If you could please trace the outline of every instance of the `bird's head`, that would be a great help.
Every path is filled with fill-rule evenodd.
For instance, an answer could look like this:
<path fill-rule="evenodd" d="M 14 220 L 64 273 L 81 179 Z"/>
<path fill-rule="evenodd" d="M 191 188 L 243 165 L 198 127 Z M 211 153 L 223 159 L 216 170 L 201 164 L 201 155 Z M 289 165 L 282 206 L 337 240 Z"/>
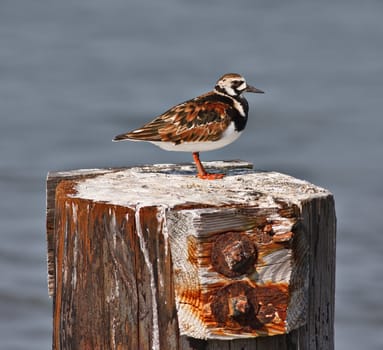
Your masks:
<path fill-rule="evenodd" d="M 215 86 L 215 90 L 219 93 L 225 94 L 233 97 L 240 96 L 243 92 L 264 93 L 263 91 L 259 89 L 247 84 L 245 78 L 239 74 L 233 73 L 229 73 L 222 76 L 217 82 Z"/>

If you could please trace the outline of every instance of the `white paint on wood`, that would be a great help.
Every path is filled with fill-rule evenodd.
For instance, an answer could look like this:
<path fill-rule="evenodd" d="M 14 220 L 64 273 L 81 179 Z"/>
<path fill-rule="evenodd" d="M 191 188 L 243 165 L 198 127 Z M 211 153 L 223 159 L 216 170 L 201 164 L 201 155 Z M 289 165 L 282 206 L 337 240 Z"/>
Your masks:
<path fill-rule="evenodd" d="M 162 232 L 165 242 L 165 255 L 168 256 L 168 249 L 169 235 L 166 217 L 167 217 L 167 213 L 168 207 L 166 206 L 161 206 L 156 210 L 158 210 L 157 217 L 159 225 L 158 230 L 158 232 Z"/>
<path fill-rule="evenodd" d="M 159 350 L 160 348 L 159 320 L 158 319 L 158 310 L 156 294 L 157 294 L 157 289 L 154 275 L 153 266 L 150 260 L 149 253 L 145 239 L 142 230 L 140 219 L 140 206 L 137 205 L 135 215 L 135 223 L 137 235 L 139 239 L 140 247 L 142 253 L 149 272 L 150 277 L 150 281 L 152 301 L 153 313 L 152 340 L 152 350 Z"/>
<path fill-rule="evenodd" d="M 78 235 L 74 235 L 74 240 L 73 259 L 73 265 L 72 276 L 71 281 L 73 290 L 76 290 L 77 282 L 77 269 L 78 249 Z M 72 212 L 73 222 L 77 222 L 77 215 L 78 207 L 76 204 L 72 203 Z"/>

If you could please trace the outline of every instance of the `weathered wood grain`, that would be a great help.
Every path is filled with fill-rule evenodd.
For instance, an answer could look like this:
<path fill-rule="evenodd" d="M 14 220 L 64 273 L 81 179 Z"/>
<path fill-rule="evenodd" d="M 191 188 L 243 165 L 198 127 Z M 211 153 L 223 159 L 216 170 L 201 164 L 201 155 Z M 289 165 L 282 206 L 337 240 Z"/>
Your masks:
<path fill-rule="evenodd" d="M 53 296 L 55 285 L 55 248 L 54 250 L 55 242 L 55 213 L 56 189 L 59 183 L 64 180 L 77 180 L 95 177 L 102 174 L 119 171 L 121 169 L 115 168 L 117 169 L 89 169 L 55 172 L 50 172 L 47 177 L 46 184 L 46 228 L 47 250 L 47 260 L 48 282 L 48 292 L 49 296 Z"/>
<path fill-rule="evenodd" d="M 176 350 L 205 349 L 333 349 L 334 278 L 335 266 L 335 216 L 333 198 L 329 192 L 306 182 L 278 173 L 253 171 L 248 163 L 232 162 L 214 162 L 206 165 L 228 173 L 224 180 L 206 181 L 195 179 L 191 165 L 159 165 L 121 169 L 97 169 L 50 173 L 47 180 L 48 285 L 54 304 L 53 349 L 172 349 Z"/>
<path fill-rule="evenodd" d="M 299 334 L 299 344 L 302 349 L 334 349 L 334 326 L 335 288 L 336 224 L 336 220 L 334 200 L 332 196 L 318 197 L 309 200 L 305 200 L 302 204 L 302 222 L 305 228 L 309 242 L 309 260 L 308 265 L 309 275 L 308 284 L 309 282 L 308 295 L 309 300 L 307 314 L 307 323 Z"/>

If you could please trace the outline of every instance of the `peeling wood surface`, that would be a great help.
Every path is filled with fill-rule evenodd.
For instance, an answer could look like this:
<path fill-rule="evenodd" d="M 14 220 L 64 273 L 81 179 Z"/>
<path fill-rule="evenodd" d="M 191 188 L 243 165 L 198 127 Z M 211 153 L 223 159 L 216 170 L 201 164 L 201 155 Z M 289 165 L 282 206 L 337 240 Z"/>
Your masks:
<path fill-rule="evenodd" d="M 206 166 L 228 174 L 223 180 L 205 181 L 195 178 L 192 165 L 159 165 L 121 169 L 94 169 L 52 173 L 48 175 L 47 194 L 48 287 L 54 302 L 53 349 L 197 349 L 260 349 L 333 349 L 334 276 L 335 270 L 335 215 L 332 195 L 326 190 L 289 176 L 272 172 L 255 172 L 246 162 L 210 162 Z"/>

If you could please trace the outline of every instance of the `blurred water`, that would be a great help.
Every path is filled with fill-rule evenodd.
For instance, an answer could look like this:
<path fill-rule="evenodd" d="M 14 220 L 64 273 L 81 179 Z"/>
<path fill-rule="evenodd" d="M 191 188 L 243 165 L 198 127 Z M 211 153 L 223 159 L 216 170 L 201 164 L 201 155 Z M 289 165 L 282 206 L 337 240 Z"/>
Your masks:
<path fill-rule="evenodd" d="M 330 189 L 335 194 L 338 222 L 336 320 L 336 349 L 382 349 L 383 303 L 381 296 L 383 286 L 381 217 L 383 209 L 382 168 L 383 129 L 382 106 L 383 87 L 382 2 L 377 0 L 356 1 L 348 0 L 312 2 L 308 1 L 168 1 L 85 0 L 53 2 L 45 0 L 2 0 L 0 4 L 0 235 L 0 349 L 48 349 L 51 345 L 51 300 L 47 297 L 45 259 L 45 175 L 50 170 L 131 165 L 142 163 L 191 161 L 190 155 L 159 150 L 150 145 L 135 143 L 112 144 L 111 138 L 116 134 L 138 126 L 175 104 L 209 90 L 220 75 L 231 71 L 243 73 L 249 82 L 266 91 L 265 95 L 249 96 L 250 118 L 248 128 L 239 141 L 225 149 L 203 154 L 202 160 L 238 158 L 254 162 L 257 168 L 285 172 Z"/>

